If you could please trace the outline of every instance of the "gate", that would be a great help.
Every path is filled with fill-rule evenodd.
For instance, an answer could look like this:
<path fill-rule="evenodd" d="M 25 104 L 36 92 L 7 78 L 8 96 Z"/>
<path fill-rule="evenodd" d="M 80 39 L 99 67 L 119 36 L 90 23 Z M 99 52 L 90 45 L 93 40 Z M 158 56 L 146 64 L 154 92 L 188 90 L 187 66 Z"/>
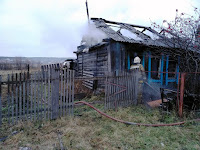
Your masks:
<path fill-rule="evenodd" d="M 69 115 L 73 115 L 74 101 L 74 70 L 64 69 L 60 69 L 59 64 L 55 65 L 50 65 L 42 66 L 42 70 L 40 71 L 29 74 L 30 73 L 23 73 L 9 74 L 5 77 L 6 76 L 0 76 L 0 126 L 3 122 L 7 121 L 10 123 L 14 123 L 20 120 L 42 120 L 55 119 L 59 117 Z"/>
<path fill-rule="evenodd" d="M 136 105 L 138 102 L 138 92 L 139 88 L 138 87 L 139 85 L 138 80 L 139 78 L 138 73 L 134 72 L 130 73 L 122 73 L 117 76 L 110 76 L 106 77 L 105 86 L 105 109 L 110 109 L 115 108 L 115 109 L 119 107 L 124 107 L 128 106 L 132 104 Z"/>

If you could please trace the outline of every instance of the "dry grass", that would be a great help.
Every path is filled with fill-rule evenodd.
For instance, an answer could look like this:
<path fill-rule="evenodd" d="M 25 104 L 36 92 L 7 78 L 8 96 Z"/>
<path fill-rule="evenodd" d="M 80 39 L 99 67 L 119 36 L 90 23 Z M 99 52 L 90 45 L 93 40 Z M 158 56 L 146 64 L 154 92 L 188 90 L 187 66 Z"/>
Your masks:
<path fill-rule="evenodd" d="M 61 118 L 53 121 L 30 123 L 31 122 L 20 123 L 9 128 L 8 126 L 4 125 L 0 131 L 0 137 L 10 135 L 14 131 L 18 131 L 18 133 L 9 137 L 5 141 L 0 143 L 0 149 L 19 149 L 19 147 L 30 147 L 33 149 L 60 149 L 60 145 L 58 137 L 58 132 L 61 136 L 62 142 L 65 148 L 71 150 L 78 149 L 82 150 L 99 149 L 106 149 L 110 150 L 121 149 L 153 149 L 158 150 L 167 149 L 200 149 L 200 124 L 186 124 L 185 126 L 167 127 L 147 127 L 129 126 L 110 120 L 107 118 L 103 117 L 91 109 L 86 106 L 77 107 L 75 111 L 75 117 L 71 118 Z M 118 112 L 112 111 L 107 111 L 108 114 L 117 118 L 133 122 L 154 123 L 161 123 L 161 118 L 165 122 L 170 122 L 177 121 L 177 119 L 174 115 L 162 117 L 158 110 L 147 110 L 140 106 L 132 107 L 120 109 Z M 104 107 L 99 104 L 95 106 L 101 109 Z"/>

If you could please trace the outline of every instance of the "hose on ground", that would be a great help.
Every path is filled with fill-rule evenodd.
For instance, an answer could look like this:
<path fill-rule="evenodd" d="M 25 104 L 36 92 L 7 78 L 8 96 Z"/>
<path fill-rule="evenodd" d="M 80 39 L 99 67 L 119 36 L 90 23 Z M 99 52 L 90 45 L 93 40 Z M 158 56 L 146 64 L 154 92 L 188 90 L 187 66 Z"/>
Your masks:
<path fill-rule="evenodd" d="M 122 123 L 129 125 L 145 126 L 149 127 L 153 127 L 166 126 L 172 126 L 181 125 L 187 122 L 189 122 L 200 121 L 200 118 L 188 121 L 184 121 L 175 123 L 163 124 L 149 124 L 137 123 L 125 121 L 115 118 L 112 117 L 101 111 L 90 104 L 84 101 L 79 101 L 74 104 L 81 104 L 81 103 L 86 105 L 93 109 L 102 115 L 112 120 Z"/>

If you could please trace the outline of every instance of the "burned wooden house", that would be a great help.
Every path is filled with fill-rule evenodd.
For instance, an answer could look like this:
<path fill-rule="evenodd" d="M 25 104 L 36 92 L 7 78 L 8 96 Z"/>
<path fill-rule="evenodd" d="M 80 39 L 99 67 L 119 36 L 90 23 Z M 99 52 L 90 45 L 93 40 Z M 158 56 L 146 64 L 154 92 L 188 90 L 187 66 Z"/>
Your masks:
<path fill-rule="evenodd" d="M 105 34 L 106 36 L 102 41 L 88 46 L 87 42 L 81 44 L 76 52 L 77 57 L 78 69 L 78 76 L 97 77 L 101 77 L 110 74 L 116 75 L 123 71 L 129 71 L 131 66 L 133 62 L 134 57 L 139 56 L 141 59 L 147 75 L 148 82 L 153 82 L 158 83 L 161 85 L 166 85 L 173 83 L 177 83 L 178 79 L 177 74 L 169 73 L 170 72 L 179 72 L 179 61 L 181 54 L 178 50 L 173 54 L 170 52 L 175 50 L 170 48 L 172 43 L 165 41 L 166 36 L 157 32 L 149 27 L 117 22 L 110 21 L 100 18 L 90 18 L 97 30 L 98 30 Z M 92 82 L 87 84 L 91 86 Z"/>

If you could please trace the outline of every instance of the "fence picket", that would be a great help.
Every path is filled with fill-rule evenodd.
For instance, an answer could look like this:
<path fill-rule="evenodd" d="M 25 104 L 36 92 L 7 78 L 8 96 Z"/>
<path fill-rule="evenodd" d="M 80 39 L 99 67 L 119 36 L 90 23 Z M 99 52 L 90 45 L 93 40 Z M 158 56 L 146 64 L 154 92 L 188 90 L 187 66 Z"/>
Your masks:
<path fill-rule="evenodd" d="M 132 95 L 133 89 L 131 87 L 133 86 L 131 85 L 135 83 L 132 82 L 132 77 L 130 73 L 131 72 L 128 73 L 129 77 L 129 92 L 128 90 L 129 94 L 129 105 L 132 104 L 133 104 Z"/>
<path fill-rule="evenodd" d="M 108 80 L 107 82 L 108 78 L 106 75 L 105 84 L 105 94 L 104 92 L 105 96 L 105 102 L 104 106 L 107 110 L 107 92 L 108 84 L 107 85 Z"/>
<path fill-rule="evenodd" d="M 111 86 L 113 86 L 109 83 L 111 83 L 112 79 L 113 78 L 109 77 L 109 81 L 108 86 L 109 86 L 108 93 L 108 100 L 109 98 L 108 105 L 108 109 L 112 108 L 111 107 Z"/>
<path fill-rule="evenodd" d="M 62 116 L 62 112 L 63 102 L 62 104 L 63 98 L 63 92 L 62 94 L 63 88 L 63 70 L 61 70 L 60 73 L 61 78 L 60 81 L 60 116 Z"/>
<path fill-rule="evenodd" d="M 46 95 L 47 91 L 46 88 L 47 78 L 46 80 L 47 75 L 46 66 L 45 66 L 44 70 L 45 68 L 44 73 L 44 120 L 46 120 L 46 108 L 48 107 L 46 107 L 48 103 L 46 103 Z"/>
<path fill-rule="evenodd" d="M 51 99 L 50 88 L 51 84 L 50 83 L 50 76 L 51 68 L 49 65 L 49 69 L 47 65 L 48 71 L 48 78 L 47 76 L 48 80 L 48 108 L 47 112 L 48 116 L 48 119 L 50 119 L 50 99 L 51 101 L 50 97 Z"/>
<path fill-rule="evenodd" d="M 8 83 L 7 92 L 8 93 L 7 98 L 7 109 L 8 107 L 7 118 L 9 124 L 10 122 L 10 76 L 8 73 L 7 79 Z"/>
<path fill-rule="evenodd" d="M 25 74 L 27 75 L 26 78 L 27 76 L 26 81 L 27 86 L 25 87 L 27 87 L 26 90 L 27 88 L 26 95 L 26 119 L 28 120 L 30 118 L 29 115 L 29 109 L 30 105 L 29 107 L 30 101 L 30 82 L 29 73 Z"/>
<path fill-rule="evenodd" d="M 12 103 L 11 101 L 12 105 L 11 103 L 12 108 L 11 106 L 12 112 L 12 124 L 14 124 L 14 89 L 13 85 L 14 87 L 13 82 L 14 80 L 13 73 L 11 77 L 11 81 L 12 87 L 11 85 L 12 94 L 11 99 Z"/>
<path fill-rule="evenodd" d="M 34 73 L 34 122 L 36 119 L 36 99 L 37 101 L 36 96 L 37 98 L 36 93 L 36 89 L 37 85 L 36 80 L 36 73 Z"/>
<path fill-rule="evenodd" d="M 43 105 L 44 101 L 43 98 L 44 92 L 43 88 L 44 88 L 43 84 L 43 80 L 44 78 L 43 77 L 44 75 L 42 71 L 40 73 L 40 82 L 41 80 L 40 85 L 40 94 L 41 92 L 40 99 L 40 118 L 42 121 L 43 115 L 43 109 L 44 111 Z"/>
<path fill-rule="evenodd" d="M 123 104 L 122 94 L 119 93 L 118 96 L 119 97 L 118 102 L 118 106 L 124 105 Z M 122 75 L 120 72 L 120 76 L 116 77 L 118 78 L 118 83 L 117 84 L 123 85 L 123 80 Z M 118 91 L 122 90 L 122 88 L 120 87 L 118 87 Z"/>
<path fill-rule="evenodd" d="M 54 69 L 52 65 L 51 72 L 51 102 L 50 109 L 51 119 L 53 119 L 53 111 L 52 109 L 54 97 L 53 91 L 54 93 Z"/>
<path fill-rule="evenodd" d="M 59 64 L 57 64 L 56 73 L 56 84 L 55 82 L 56 90 L 56 97 L 55 95 L 56 101 L 56 118 L 60 116 L 60 112 L 59 109 L 60 108 L 59 105 L 59 101 L 60 97 L 59 93 L 60 89 L 60 75 Z"/>
<path fill-rule="evenodd" d="M 21 83 L 22 79 L 22 75 L 20 72 L 20 76 L 19 87 L 19 119 L 21 119 L 22 113 L 22 81 Z"/>
<path fill-rule="evenodd" d="M 15 84 L 16 88 L 15 93 L 16 91 L 15 100 L 16 102 L 15 107 L 16 107 L 15 111 L 16 119 L 16 123 L 18 120 L 18 106 L 19 100 L 18 102 L 19 98 L 19 92 L 18 79 L 18 75 L 16 72 L 16 80 L 15 78 L 16 82 L 16 86 Z"/>
<path fill-rule="evenodd" d="M 122 92 L 123 96 L 123 107 L 126 107 L 127 103 L 127 101 L 125 97 L 126 97 L 126 91 L 124 91 Z M 127 86 L 126 81 L 126 73 L 124 72 L 122 72 L 122 77 L 124 77 L 123 80 L 122 84 L 123 83 L 122 85 Z"/>
<path fill-rule="evenodd" d="M 33 106 L 33 86 L 34 88 L 33 80 L 33 76 L 31 73 L 30 78 L 30 93 L 31 91 L 30 96 L 30 102 L 31 102 L 30 106 L 31 104 L 30 109 L 30 119 L 32 122 L 32 118 Z"/>
<path fill-rule="evenodd" d="M 135 84 L 134 84 L 136 80 L 135 81 L 136 75 L 132 73 L 131 76 L 131 84 L 132 82 L 131 88 L 131 92 L 132 104 L 135 104 L 136 103 L 135 94 Z"/>
<path fill-rule="evenodd" d="M 64 82 L 63 80 L 64 84 L 64 86 L 63 93 L 64 95 L 63 98 L 64 96 L 63 101 L 64 105 L 63 110 L 63 117 L 65 115 L 66 105 L 66 92 L 65 94 L 66 88 L 66 69 L 64 69 L 64 80 L 63 78 Z"/>
<path fill-rule="evenodd" d="M 129 96 L 128 95 L 129 85 L 128 78 L 129 80 L 128 75 L 125 71 L 125 77 L 124 84 L 126 88 L 124 93 L 125 93 L 126 107 L 129 105 Z"/>
<path fill-rule="evenodd" d="M 55 87 L 54 88 L 55 77 L 55 72 L 54 67 L 53 65 L 52 70 L 51 76 L 52 74 L 51 78 L 52 76 L 51 80 L 52 78 L 51 83 L 51 90 L 52 88 L 51 93 L 51 98 L 52 96 L 51 103 L 51 119 L 55 118 L 54 117 L 54 110 L 53 109 L 55 97 L 54 99 L 55 94 L 54 96 L 55 89 L 54 91 Z"/>
<path fill-rule="evenodd" d="M 129 94 L 129 105 L 132 104 L 133 104 L 133 103 L 132 92 L 133 94 L 132 84 L 134 84 L 134 82 L 132 80 L 132 76 L 130 72 L 128 72 L 129 78 L 129 92 L 128 90 Z"/>
<path fill-rule="evenodd" d="M 76 71 L 72 70 L 73 75 L 72 76 L 72 108 L 71 113 L 72 111 L 72 117 L 74 114 L 74 82 L 75 72 Z"/>
<path fill-rule="evenodd" d="M 25 118 L 25 104 L 26 98 L 25 95 L 26 97 L 25 85 L 26 87 L 25 78 L 26 74 L 24 72 L 23 77 L 23 121 Z"/>
<path fill-rule="evenodd" d="M 70 78 L 69 73 L 69 69 L 67 69 L 67 73 L 66 78 L 67 82 L 66 89 L 66 116 L 68 113 L 69 99 L 69 94 L 70 96 L 69 91 L 69 76 Z"/>
<path fill-rule="evenodd" d="M 120 94 L 119 92 L 120 98 L 120 106 L 124 106 L 125 102 L 125 99 L 123 99 L 123 95 L 124 95 L 122 91 Z M 123 72 L 120 72 L 119 76 L 120 74 L 119 79 L 120 77 L 120 85 L 123 86 L 124 84 L 124 80 L 125 76 L 123 76 Z M 118 89 L 123 90 L 123 88 L 121 87 Z"/>
<path fill-rule="evenodd" d="M 0 127 L 2 124 L 2 102 L 1 97 L 2 89 L 1 84 L 2 86 L 2 76 L 0 74 Z"/>
<path fill-rule="evenodd" d="M 36 104 L 37 110 L 37 120 L 39 120 L 39 115 L 40 111 L 39 113 L 40 109 L 40 104 L 39 106 L 40 100 L 40 91 L 39 93 L 40 89 L 40 84 L 39 79 L 40 81 L 40 74 L 38 70 L 36 79 L 37 83 L 37 106 Z"/>
<path fill-rule="evenodd" d="M 71 103 L 71 71 L 69 69 L 69 79 L 68 77 L 69 81 L 69 87 L 68 85 L 69 90 L 69 93 L 68 98 L 69 96 L 68 103 L 68 113 L 70 116 Z"/>
<path fill-rule="evenodd" d="M 134 87 L 134 104 L 137 105 L 138 103 L 137 92 L 138 94 L 137 89 L 136 87 L 138 87 L 138 83 L 137 85 L 138 81 L 137 72 L 136 75 L 135 74 L 134 79 L 135 83 L 133 89 Z"/>

